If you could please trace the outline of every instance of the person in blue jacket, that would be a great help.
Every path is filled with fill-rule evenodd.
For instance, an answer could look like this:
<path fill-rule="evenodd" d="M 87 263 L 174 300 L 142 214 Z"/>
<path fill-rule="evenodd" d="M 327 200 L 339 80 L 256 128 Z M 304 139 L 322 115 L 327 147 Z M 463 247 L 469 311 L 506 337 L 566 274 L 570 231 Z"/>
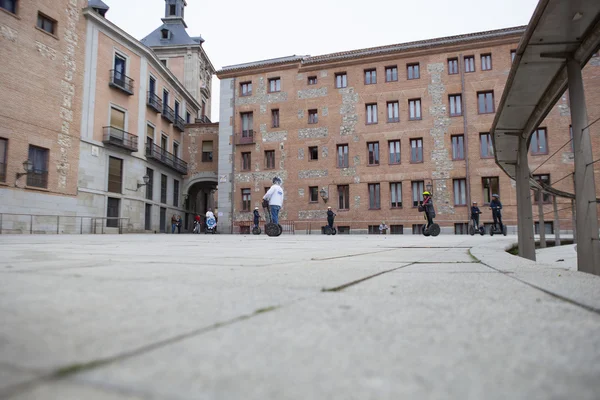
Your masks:
<path fill-rule="evenodd" d="M 471 212 L 471 217 L 475 224 L 476 229 L 479 229 L 480 224 L 479 220 L 479 216 L 481 213 L 476 201 L 472 203 Z"/>
<path fill-rule="evenodd" d="M 497 194 L 493 194 L 492 196 L 492 200 L 490 204 L 490 209 L 492 210 L 492 214 L 494 223 L 494 229 L 497 230 L 497 225 L 499 222 L 500 226 L 500 231 L 502 232 L 503 230 L 502 215 L 501 211 L 503 207 L 502 208 L 502 204 L 499 199 L 499 195 Z"/>
<path fill-rule="evenodd" d="M 259 208 L 257 207 L 256 206 L 253 213 L 254 219 L 254 227 L 257 228 L 259 224 L 260 217 Z"/>

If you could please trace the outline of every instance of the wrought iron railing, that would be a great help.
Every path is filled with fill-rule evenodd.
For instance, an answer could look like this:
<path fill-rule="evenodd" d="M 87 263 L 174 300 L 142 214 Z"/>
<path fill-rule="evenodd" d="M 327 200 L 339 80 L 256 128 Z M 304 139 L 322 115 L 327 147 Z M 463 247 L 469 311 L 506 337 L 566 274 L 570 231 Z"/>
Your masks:
<path fill-rule="evenodd" d="M 106 144 L 110 144 L 133 151 L 137 151 L 138 147 L 138 136 L 132 134 L 115 127 L 108 126 L 103 128 L 104 133 L 103 138 L 103 142 Z"/>
<path fill-rule="evenodd" d="M 211 123 L 211 120 L 205 115 L 204 115 L 199 118 L 196 118 L 196 123 L 200 123 L 209 124 Z"/>
<path fill-rule="evenodd" d="M 177 114 L 175 117 L 174 126 L 179 130 L 183 132 L 185 129 L 185 120 L 179 116 Z"/>
<path fill-rule="evenodd" d="M 119 71 L 112 69 L 114 70 L 110 70 L 110 80 L 109 85 L 117 88 L 125 92 L 130 95 L 133 95 L 134 86 L 133 85 L 134 80 L 127 76 L 123 73 Z"/>
<path fill-rule="evenodd" d="M 172 123 L 174 122 L 175 118 L 175 114 L 174 110 L 167 105 L 168 104 L 163 104 L 162 112 L 161 116 Z"/>
<path fill-rule="evenodd" d="M 37 169 L 33 169 L 27 173 L 27 186 L 33 187 L 44 188 L 48 188 L 48 171 Z"/>
<path fill-rule="evenodd" d="M 254 135 L 254 131 L 252 130 L 244 130 L 236 135 L 236 144 L 238 145 L 251 144 L 255 143 Z"/>
<path fill-rule="evenodd" d="M 171 153 L 152 143 L 146 143 L 146 157 L 155 160 L 168 167 L 169 167 L 183 175 L 187 174 L 188 168 L 186 162 L 180 159 Z"/>
<path fill-rule="evenodd" d="M 163 106 L 162 101 L 159 96 L 152 92 L 148 92 L 147 95 L 147 105 L 158 113 L 162 111 Z"/>
<path fill-rule="evenodd" d="M 81 216 L 59 215 L 13 214 L 15 213 L 0 213 L 0 234 L 96 234 L 113 233 L 114 230 L 105 229 L 108 221 L 114 222 L 113 225 L 118 228 L 118 233 L 122 234 L 124 229 L 128 229 L 130 217 L 103 217 Z"/>

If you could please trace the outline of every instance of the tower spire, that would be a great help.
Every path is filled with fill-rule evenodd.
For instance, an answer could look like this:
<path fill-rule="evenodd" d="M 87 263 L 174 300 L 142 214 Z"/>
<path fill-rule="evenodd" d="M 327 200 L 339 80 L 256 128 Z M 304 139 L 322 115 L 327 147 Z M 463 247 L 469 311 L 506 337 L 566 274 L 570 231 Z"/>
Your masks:
<path fill-rule="evenodd" d="M 187 29 L 184 19 L 185 8 L 187 4 L 186 0 L 165 0 L 165 16 L 162 21 L 166 23 L 175 22 L 182 22 Z"/>

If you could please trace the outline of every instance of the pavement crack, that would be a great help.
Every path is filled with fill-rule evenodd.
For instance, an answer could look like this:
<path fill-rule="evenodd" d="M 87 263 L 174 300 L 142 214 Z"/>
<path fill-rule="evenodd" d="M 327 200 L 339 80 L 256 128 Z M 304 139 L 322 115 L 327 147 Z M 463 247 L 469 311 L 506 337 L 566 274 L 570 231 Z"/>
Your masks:
<path fill-rule="evenodd" d="M 384 250 L 369 252 L 345 255 L 332 257 L 320 258 L 311 258 L 311 261 L 324 261 L 338 259 L 347 258 L 365 255 L 377 254 L 392 251 L 397 249 L 395 248 L 391 248 L 393 249 Z"/>
<path fill-rule="evenodd" d="M 320 291 L 325 292 L 338 292 L 345 289 L 349 287 L 363 282 L 370 279 L 377 277 L 381 275 L 401 269 L 409 266 L 415 264 L 414 262 L 409 264 L 405 265 L 384 271 L 353 281 L 347 283 L 336 287 L 330 288 L 324 288 Z"/>

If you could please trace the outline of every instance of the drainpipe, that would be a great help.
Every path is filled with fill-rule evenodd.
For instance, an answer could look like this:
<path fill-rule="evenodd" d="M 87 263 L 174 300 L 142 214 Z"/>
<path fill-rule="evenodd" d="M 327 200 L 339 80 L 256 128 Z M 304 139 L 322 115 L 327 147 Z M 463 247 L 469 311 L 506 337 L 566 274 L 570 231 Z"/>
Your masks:
<path fill-rule="evenodd" d="M 459 53 L 458 67 L 460 71 L 461 79 L 461 104 L 463 116 L 464 147 L 465 159 L 466 181 L 467 212 L 470 214 L 470 208 L 472 204 L 471 197 L 471 180 L 469 172 L 469 159 L 468 132 L 467 113 L 467 109 L 465 106 L 466 102 L 465 81 L 464 70 L 462 60 L 463 62 L 463 55 Z M 470 218 L 470 215 L 467 216 Z"/>
<path fill-rule="evenodd" d="M 234 155 L 235 149 L 236 132 L 235 128 L 236 114 L 236 105 L 235 101 L 236 95 L 235 96 L 236 88 L 236 79 L 234 76 L 233 81 L 233 98 L 232 126 L 232 138 L 231 142 L 232 150 L 232 155 L 231 190 L 231 234 L 234 234 L 234 216 L 235 184 L 235 159 Z"/>

